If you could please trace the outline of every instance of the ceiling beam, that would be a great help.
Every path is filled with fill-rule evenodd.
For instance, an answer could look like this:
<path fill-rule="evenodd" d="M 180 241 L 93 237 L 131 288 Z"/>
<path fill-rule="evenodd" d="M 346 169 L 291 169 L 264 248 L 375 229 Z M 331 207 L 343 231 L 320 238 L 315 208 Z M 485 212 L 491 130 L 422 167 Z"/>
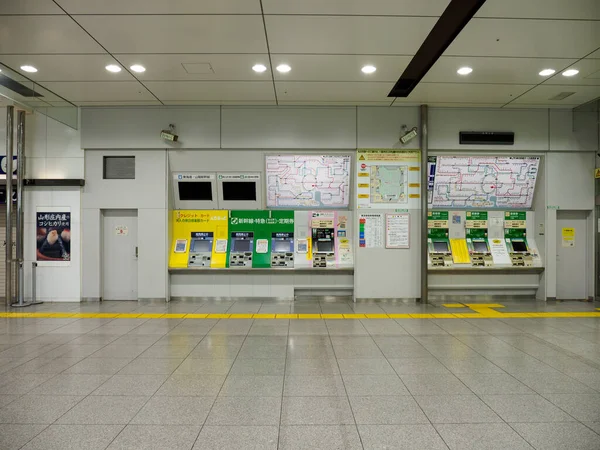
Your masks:
<path fill-rule="evenodd" d="M 487 0 L 452 0 L 438 20 L 409 64 L 388 95 L 388 97 L 407 97 L 450 45 L 485 2 Z"/>

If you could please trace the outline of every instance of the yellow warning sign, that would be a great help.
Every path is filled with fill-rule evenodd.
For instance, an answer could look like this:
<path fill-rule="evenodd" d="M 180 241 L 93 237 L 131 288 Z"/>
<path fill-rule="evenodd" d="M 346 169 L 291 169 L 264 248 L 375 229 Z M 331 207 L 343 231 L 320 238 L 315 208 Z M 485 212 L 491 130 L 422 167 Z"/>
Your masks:
<path fill-rule="evenodd" d="M 573 228 L 562 228 L 562 247 L 574 247 L 575 245 L 575 229 Z"/>
<path fill-rule="evenodd" d="M 600 168 L 595 168 L 595 178 L 600 178 Z"/>
<path fill-rule="evenodd" d="M 362 154 L 359 158 L 359 160 L 363 160 L 364 161 L 365 160 L 365 156 L 363 155 Z"/>
<path fill-rule="evenodd" d="M 409 198 L 420 198 L 420 194 L 409 194 Z"/>
<path fill-rule="evenodd" d="M 470 258 L 467 246 L 466 239 L 450 239 L 451 251 L 452 249 L 453 262 L 456 264 L 470 264 Z"/>
<path fill-rule="evenodd" d="M 420 169 L 420 167 L 411 166 L 410 168 L 409 166 L 409 171 L 419 171 Z"/>
<path fill-rule="evenodd" d="M 409 187 L 412 188 L 418 188 L 420 187 L 420 183 L 409 183 Z"/>

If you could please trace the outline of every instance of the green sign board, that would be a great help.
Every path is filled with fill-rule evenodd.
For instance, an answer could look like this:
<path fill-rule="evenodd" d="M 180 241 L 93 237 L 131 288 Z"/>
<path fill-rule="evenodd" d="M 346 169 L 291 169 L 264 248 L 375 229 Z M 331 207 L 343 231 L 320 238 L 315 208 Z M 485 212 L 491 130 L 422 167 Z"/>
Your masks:
<path fill-rule="evenodd" d="M 466 220 L 469 221 L 487 221 L 488 219 L 488 212 L 486 211 L 467 211 L 466 216 Z"/>
<path fill-rule="evenodd" d="M 447 221 L 449 218 L 449 212 L 447 211 L 429 211 L 428 214 L 428 220 L 434 220 L 432 221 L 439 220 L 443 220 Z"/>
<path fill-rule="evenodd" d="M 266 268 L 271 267 L 271 245 L 272 233 L 283 232 L 294 233 L 294 211 L 283 210 L 271 211 L 243 210 L 245 211 L 231 211 L 229 217 L 229 236 L 233 232 L 252 232 L 254 241 L 252 264 L 252 268 Z M 229 264 L 229 253 L 232 245 L 228 245 L 227 264 Z M 257 248 L 265 251 L 257 252 Z M 261 243 L 265 244 L 266 240 L 266 245 L 258 245 Z"/>
<path fill-rule="evenodd" d="M 428 238 L 448 238 L 449 218 L 449 211 L 428 211 Z"/>
<path fill-rule="evenodd" d="M 514 220 L 525 221 L 526 219 L 526 211 L 508 211 L 506 212 L 505 213 L 505 220 Z"/>

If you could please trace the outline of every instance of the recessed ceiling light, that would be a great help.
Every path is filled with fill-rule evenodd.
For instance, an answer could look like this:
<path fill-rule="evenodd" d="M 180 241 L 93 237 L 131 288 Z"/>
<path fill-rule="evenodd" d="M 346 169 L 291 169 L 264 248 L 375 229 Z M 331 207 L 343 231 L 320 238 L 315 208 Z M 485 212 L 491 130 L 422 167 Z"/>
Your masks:
<path fill-rule="evenodd" d="M 261 64 L 255 64 L 252 68 L 252 70 L 258 73 L 266 72 L 267 68 L 265 65 Z"/>
<path fill-rule="evenodd" d="M 130 66 L 130 69 L 133 71 L 138 73 L 142 73 L 146 71 L 146 69 L 144 66 L 137 64 Z"/>
<path fill-rule="evenodd" d="M 108 71 L 113 73 L 117 73 L 121 71 L 121 67 L 118 66 L 118 65 L 110 64 L 112 65 L 108 65 L 104 68 Z"/>
<path fill-rule="evenodd" d="M 289 65 L 285 64 L 281 64 L 276 67 L 276 70 L 281 73 L 286 73 L 290 71 L 291 69 L 291 67 Z"/>
<path fill-rule="evenodd" d="M 457 70 L 458 75 L 459 74 L 462 75 L 466 75 L 470 74 L 473 70 L 472 68 L 468 67 L 462 67 Z"/>
<path fill-rule="evenodd" d="M 361 71 L 366 74 L 370 74 L 375 72 L 377 70 L 375 66 L 371 65 L 366 65 L 362 67 Z"/>
<path fill-rule="evenodd" d="M 24 65 L 20 67 L 23 71 L 31 73 L 34 73 L 38 71 L 38 69 L 30 65 Z"/>
<path fill-rule="evenodd" d="M 555 72 L 556 74 L 556 70 L 552 69 L 545 69 L 539 72 L 540 77 L 541 76 L 549 76 L 554 74 Z"/>
<path fill-rule="evenodd" d="M 580 72 L 576 69 L 569 69 L 562 72 L 563 77 L 564 76 L 569 77 L 577 75 Z"/>

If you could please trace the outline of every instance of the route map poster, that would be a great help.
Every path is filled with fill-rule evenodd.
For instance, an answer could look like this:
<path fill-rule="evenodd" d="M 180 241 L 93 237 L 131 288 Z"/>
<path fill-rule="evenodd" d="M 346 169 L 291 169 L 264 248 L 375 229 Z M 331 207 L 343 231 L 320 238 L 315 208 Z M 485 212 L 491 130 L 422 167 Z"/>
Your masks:
<path fill-rule="evenodd" d="M 420 150 L 363 149 L 359 149 L 357 155 L 357 208 L 388 209 L 420 209 Z"/>
<path fill-rule="evenodd" d="M 41 265 L 69 265 L 71 257 L 71 211 L 66 209 L 44 208 L 37 208 L 36 215 L 36 261 Z"/>
<path fill-rule="evenodd" d="M 433 166 L 433 189 L 431 195 L 430 208 L 481 209 L 531 209 L 540 161 L 540 157 L 509 157 L 479 156 L 475 157 L 463 156 L 438 156 Z"/>
<path fill-rule="evenodd" d="M 347 208 L 350 200 L 350 185 L 351 155 L 304 155 L 282 154 L 282 155 L 266 155 L 266 183 L 267 207 L 272 208 L 316 209 L 323 208 Z"/>

